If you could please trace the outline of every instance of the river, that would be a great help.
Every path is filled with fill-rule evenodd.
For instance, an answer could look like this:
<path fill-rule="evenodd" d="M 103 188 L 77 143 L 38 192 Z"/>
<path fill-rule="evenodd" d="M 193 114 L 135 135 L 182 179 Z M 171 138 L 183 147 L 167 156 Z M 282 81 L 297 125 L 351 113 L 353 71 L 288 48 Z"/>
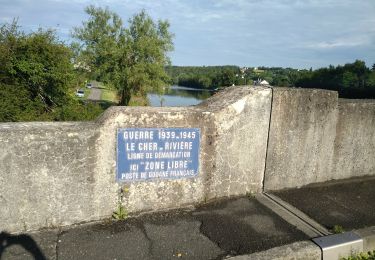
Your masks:
<path fill-rule="evenodd" d="M 211 96 L 215 92 L 207 90 L 190 88 L 175 85 L 170 87 L 168 91 L 164 95 L 160 95 L 149 93 L 147 96 L 150 102 L 150 105 L 154 107 L 167 106 L 171 107 L 176 106 L 186 106 L 195 105 L 200 103 L 207 98 Z"/>

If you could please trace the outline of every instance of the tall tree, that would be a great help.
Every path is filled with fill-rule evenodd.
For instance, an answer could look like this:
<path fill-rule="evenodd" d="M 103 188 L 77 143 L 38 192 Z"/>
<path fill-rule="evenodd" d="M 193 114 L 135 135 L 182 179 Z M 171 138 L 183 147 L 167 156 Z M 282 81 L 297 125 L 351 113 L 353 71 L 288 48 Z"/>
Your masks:
<path fill-rule="evenodd" d="M 342 76 L 342 83 L 343 87 L 347 87 L 345 88 L 352 87 L 357 87 L 358 83 L 358 78 L 356 74 L 352 72 L 348 71 L 345 71 Z"/>
<path fill-rule="evenodd" d="M 76 56 L 75 63 L 83 67 L 87 67 L 92 73 L 95 78 L 106 83 L 109 83 L 113 81 L 116 65 L 119 55 L 119 44 L 124 36 L 123 24 L 121 18 L 116 14 L 107 9 L 97 8 L 93 6 L 88 6 L 85 10 L 89 17 L 88 21 L 84 22 L 82 26 L 74 28 L 73 36 L 81 42 L 72 45 L 77 48 L 75 52 Z"/>
<path fill-rule="evenodd" d="M 367 81 L 367 86 L 371 88 L 374 88 L 375 90 L 375 70 L 371 71 L 371 73 L 369 73 Z"/>
<path fill-rule="evenodd" d="M 173 50 L 172 35 L 169 31 L 169 22 L 159 20 L 156 24 L 152 19 L 144 10 L 135 15 L 129 20 L 129 26 L 126 28 L 118 15 L 107 8 L 97 8 L 93 6 L 88 6 L 85 10 L 89 17 L 88 21 L 84 22 L 82 26 L 74 29 L 73 37 L 81 41 L 80 57 L 76 61 L 84 63 L 89 67 L 99 80 L 103 81 L 116 87 L 120 94 L 120 102 L 123 106 L 128 104 L 132 96 L 140 96 L 145 98 L 148 91 L 152 90 L 160 93 L 170 80 L 164 69 L 165 65 L 169 64 L 168 52 Z"/>
<path fill-rule="evenodd" d="M 39 29 L 38 31 L 28 34 L 23 33 L 19 28 L 16 20 L 11 24 L 5 24 L 0 27 L 0 83 L 2 88 L 1 95 L 4 100 L 8 98 L 9 100 L 3 103 L 16 104 L 19 100 L 28 101 L 21 106 L 36 116 L 52 111 L 54 107 L 61 105 L 66 101 L 68 88 L 73 79 L 73 66 L 70 61 L 71 55 L 71 50 L 58 40 L 53 31 Z M 9 120 L 16 121 L 18 116 L 11 116 Z M 19 95 L 14 95 L 17 91 Z"/>

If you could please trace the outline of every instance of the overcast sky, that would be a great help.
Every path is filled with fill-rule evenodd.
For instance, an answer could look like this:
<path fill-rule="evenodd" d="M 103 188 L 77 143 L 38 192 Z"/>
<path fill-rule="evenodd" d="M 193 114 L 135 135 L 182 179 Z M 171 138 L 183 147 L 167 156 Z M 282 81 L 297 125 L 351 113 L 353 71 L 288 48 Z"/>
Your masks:
<path fill-rule="evenodd" d="M 71 28 L 80 25 L 87 17 L 84 12 L 84 7 L 90 4 L 109 8 L 119 14 L 126 22 L 131 15 L 144 9 L 155 19 L 167 19 L 171 24 L 171 30 L 175 35 L 174 41 L 175 49 L 170 55 L 173 65 L 222 65 L 257 66 L 275 66 L 301 68 L 315 68 L 352 62 L 356 59 L 365 60 L 368 66 L 375 64 L 375 0 L 107 0 L 97 1 L 75 0 L 0 0 L 0 23 L 11 22 L 13 18 L 18 18 L 20 24 L 25 31 L 35 30 L 39 27 L 56 29 L 60 38 L 69 41 Z"/>

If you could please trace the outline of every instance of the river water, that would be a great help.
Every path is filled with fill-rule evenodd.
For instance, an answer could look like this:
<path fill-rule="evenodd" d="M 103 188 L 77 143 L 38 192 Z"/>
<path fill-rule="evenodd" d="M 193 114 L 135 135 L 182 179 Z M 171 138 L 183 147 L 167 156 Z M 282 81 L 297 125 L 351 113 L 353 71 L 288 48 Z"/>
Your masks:
<path fill-rule="evenodd" d="M 159 95 L 151 93 L 147 94 L 151 106 L 155 107 L 166 106 L 186 106 L 195 105 L 200 103 L 207 98 L 211 96 L 214 92 L 208 90 L 196 89 L 179 86 L 174 85 L 170 87 L 168 91 L 163 95 Z"/>

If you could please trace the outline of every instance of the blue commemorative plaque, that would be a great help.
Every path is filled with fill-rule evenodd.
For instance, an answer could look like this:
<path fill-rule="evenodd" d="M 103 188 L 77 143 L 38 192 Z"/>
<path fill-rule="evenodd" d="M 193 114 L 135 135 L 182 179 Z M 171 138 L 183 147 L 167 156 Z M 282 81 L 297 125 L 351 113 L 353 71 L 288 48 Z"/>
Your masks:
<path fill-rule="evenodd" d="M 185 178 L 197 176 L 199 166 L 200 132 L 200 128 L 126 128 L 122 129 L 118 129 L 117 138 L 117 174 L 116 178 L 118 182 L 127 182 L 160 179 L 172 179 Z"/>

